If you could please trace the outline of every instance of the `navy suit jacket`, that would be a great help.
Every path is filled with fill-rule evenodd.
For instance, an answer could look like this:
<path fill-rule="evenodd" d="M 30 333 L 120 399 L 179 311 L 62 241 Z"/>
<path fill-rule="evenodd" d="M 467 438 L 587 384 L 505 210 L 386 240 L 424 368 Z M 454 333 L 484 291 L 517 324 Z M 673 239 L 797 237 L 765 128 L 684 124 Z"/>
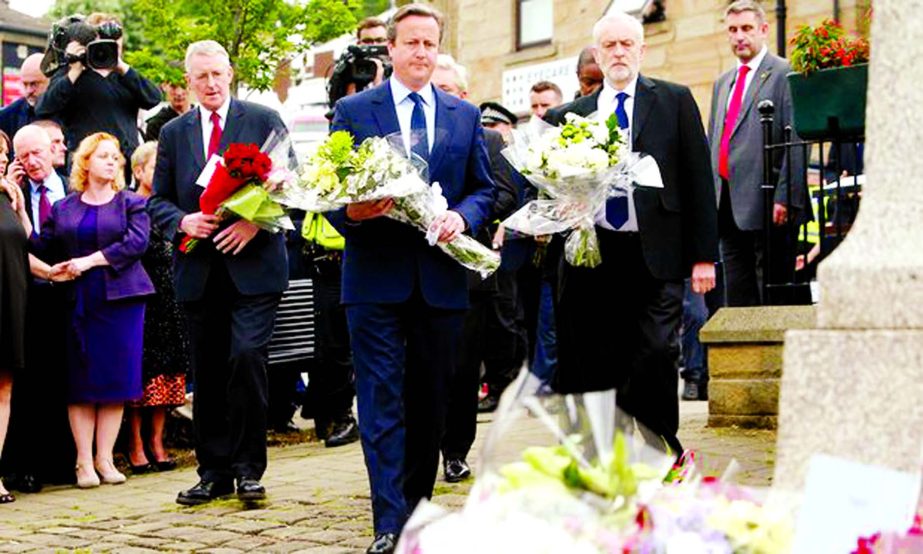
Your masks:
<path fill-rule="evenodd" d="M 184 235 L 179 229 L 179 223 L 186 214 L 200 211 L 199 198 L 204 189 L 194 183 L 206 165 L 199 108 L 194 109 L 168 123 L 161 129 L 152 194 L 147 206 L 153 221 L 170 241 L 177 241 Z M 223 262 L 238 291 L 246 295 L 281 293 L 288 287 L 287 263 L 284 236 L 261 230 L 238 255 L 224 255 L 217 251 L 211 239 L 201 241 L 191 253 L 174 253 L 174 266 L 177 300 L 185 302 L 200 299 L 204 292 L 211 265 Z M 272 131 L 283 133 L 287 132 L 277 112 L 257 104 L 231 99 L 227 119 L 218 150 L 222 153 L 230 143 L 252 143 L 261 147 Z"/>
<path fill-rule="evenodd" d="M 345 208 L 328 214 L 328 219 L 346 239 L 343 272 L 343 303 L 348 304 L 373 303 L 399 303 L 408 300 L 417 285 L 429 306 L 446 309 L 465 309 L 468 304 L 466 270 L 438 248 L 427 244 L 422 232 L 408 225 L 384 217 L 360 222 L 349 222 L 345 216 Z M 450 209 L 459 213 L 467 223 L 466 234 L 475 235 L 491 216 L 496 194 L 478 108 L 434 88 L 436 101 L 435 137 L 429 159 L 429 179 L 440 184 Z M 391 135 L 400 131 L 389 80 L 377 87 L 340 100 L 335 107 L 332 130 L 347 130 L 353 135 L 357 144 L 370 137 Z"/>

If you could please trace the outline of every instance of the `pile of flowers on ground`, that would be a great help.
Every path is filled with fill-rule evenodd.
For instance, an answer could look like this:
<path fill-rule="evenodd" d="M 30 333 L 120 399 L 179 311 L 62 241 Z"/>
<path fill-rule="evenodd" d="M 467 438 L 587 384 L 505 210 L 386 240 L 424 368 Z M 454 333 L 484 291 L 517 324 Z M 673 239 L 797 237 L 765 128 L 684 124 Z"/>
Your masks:
<path fill-rule="evenodd" d="M 503 406 L 485 442 L 477 479 L 462 511 L 451 514 L 429 503 L 420 506 L 405 529 L 398 550 L 402 554 L 505 553 L 512 552 L 547 553 L 734 553 L 765 554 L 789 551 L 793 534 L 789 506 L 762 501 L 760 492 L 697 475 L 692 455 L 685 455 L 683 467 L 673 467 L 674 457 L 649 446 L 633 431 L 633 420 L 616 409 L 614 391 L 580 395 L 525 397 Z M 507 431 L 515 426 L 519 431 L 538 428 L 551 445 L 521 447 Z M 518 449 L 518 459 L 507 459 Z"/>

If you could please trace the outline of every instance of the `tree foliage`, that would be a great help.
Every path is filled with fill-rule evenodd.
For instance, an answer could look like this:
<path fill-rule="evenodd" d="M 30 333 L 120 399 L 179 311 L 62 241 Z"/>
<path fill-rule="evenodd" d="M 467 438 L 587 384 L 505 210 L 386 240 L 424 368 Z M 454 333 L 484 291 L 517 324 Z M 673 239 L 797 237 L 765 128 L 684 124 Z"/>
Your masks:
<path fill-rule="evenodd" d="M 77 12 L 110 11 L 122 17 L 129 41 L 125 49 L 125 60 L 154 82 L 181 82 L 183 74 L 182 62 L 187 45 L 197 40 L 212 39 L 223 45 L 228 51 L 235 69 L 234 91 L 241 82 L 251 89 L 264 91 L 271 88 L 277 69 L 315 44 L 329 40 L 351 30 L 362 7 L 360 0 L 304 0 L 299 3 L 275 0 L 57 0 L 52 12 L 56 16 Z"/>

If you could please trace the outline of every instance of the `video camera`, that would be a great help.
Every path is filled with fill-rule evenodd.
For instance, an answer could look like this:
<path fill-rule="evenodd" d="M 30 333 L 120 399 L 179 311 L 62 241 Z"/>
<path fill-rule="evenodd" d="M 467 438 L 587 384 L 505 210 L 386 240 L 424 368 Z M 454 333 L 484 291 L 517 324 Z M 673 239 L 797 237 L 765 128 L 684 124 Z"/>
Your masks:
<path fill-rule="evenodd" d="M 355 92 L 363 91 L 375 79 L 378 68 L 377 60 L 383 67 L 385 79 L 391 76 L 392 68 L 386 45 L 350 45 L 337 61 L 332 72 L 327 88 L 329 106 L 333 108 L 336 102 L 349 93 L 349 84 L 355 84 Z"/>
<path fill-rule="evenodd" d="M 118 66 L 119 54 L 117 41 L 123 34 L 122 28 L 117 22 L 108 21 L 96 26 L 86 23 L 84 15 L 75 14 L 66 17 L 53 24 L 45 54 L 41 66 L 43 73 L 49 77 L 61 67 L 79 61 L 92 68 L 99 69 L 113 69 Z M 79 56 L 74 56 L 66 52 L 67 45 L 74 41 L 86 47 L 86 52 Z"/>

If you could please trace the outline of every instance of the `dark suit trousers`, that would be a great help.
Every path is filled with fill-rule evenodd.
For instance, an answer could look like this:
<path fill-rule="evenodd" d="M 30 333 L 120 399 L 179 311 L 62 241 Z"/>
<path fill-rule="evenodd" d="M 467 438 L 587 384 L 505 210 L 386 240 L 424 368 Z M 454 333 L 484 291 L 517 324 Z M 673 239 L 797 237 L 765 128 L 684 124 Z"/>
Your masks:
<path fill-rule="evenodd" d="M 679 333 L 682 315 L 683 281 L 659 281 L 651 275 L 644 260 L 639 235 L 635 233 L 617 233 L 598 228 L 603 263 L 595 268 L 573 267 L 562 260 L 559 298 L 557 307 L 558 365 L 553 385 L 557 392 L 576 393 L 617 388 L 617 405 L 654 434 L 645 433 L 645 437 L 662 450 L 665 443 L 678 454 L 682 448 L 676 436 L 679 424 L 678 387 Z"/>
<path fill-rule="evenodd" d="M 764 230 L 748 231 L 739 229 L 733 217 L 728 181 L 723 181 L 718 218 L 719 232 L 719 242 L 724 278 L 726 298 L 725 305 L 734 307 L 741 306 L 756 306 L 762 304 L 763 270 L 763 258 L 765 251 L 765 234 Z"/>
<path fill-rule="evenodd" d="M 445 431 L 441 446 L 444 459 L 465 459 L 476 437 L 478 394 L 481 366 L 489 349 L 489 324 L 495 317 L 494 291 L 471 291 L 470 296 L 470 307 L 464 318 L 463 328 L 457 363 L 448 392 L 448 407 Z"/>
<path fill-rule="evenodd" d="M 203 479 L 220 480 L 246 477 L 261 479 L 267 464 L 266 431 L 267 427 L 268 389 L 266 366 L 267 347 L 273 328 L 281 294 L 245 295 L 239 293 L 231 280 L 223 263 L 216 259 L 211 267 L 204 295 L 200 300 L 183 303 L 189 327 L 195 380 L 194 419 L 196 450 L 199 474 Z"/>
<path fill-rule="evenodd" d="M 360 435 L 370 483 L 375 533 L 399 533 L 409 515 L 421 499 L 431 497 L 438 469 L 439 451 L 444 429 L 447 403 L 447 388 L 453 372 L 465 311 L 439 309 L 428 306 L 417 289 L 408 301 L 395 304 L 356 304 L 346 306 L 355 368 Z"/>

